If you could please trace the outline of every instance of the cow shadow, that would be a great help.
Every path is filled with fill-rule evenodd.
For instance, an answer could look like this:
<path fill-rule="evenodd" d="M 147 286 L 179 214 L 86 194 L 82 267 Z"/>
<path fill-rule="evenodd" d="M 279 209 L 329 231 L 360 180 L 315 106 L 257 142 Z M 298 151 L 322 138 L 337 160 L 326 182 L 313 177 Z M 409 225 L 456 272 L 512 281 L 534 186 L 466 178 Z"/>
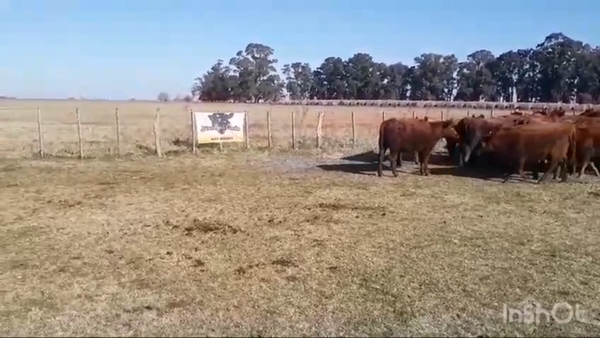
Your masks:
<path fill-rule="evenodd" d="M 440 167 L 430 168 L 431 175 L 450 176 L 477 179 L 493 182 L 503 182 L 506 171 L 500 166 L 492 164 L 483 164 L 478 166 L 471 166 L 459 167 L 455 166 L 451 167 Z M 533 166 L 525 166 L 525 172 L 528 179 L 524 179 L 514 172 L 507 183 L 536 183 L 537 179 L 533 177 Z M 544 170 L 540 167 L 539 177 L 543 176 Z M 547 181 L 553 181 L 552 174 L 550 174 Z"/>
<path fill-rule="evenodd" d="M 350 163 L 346 164 L 327 164 L 317 165 L 316 167 L 322 170 L 327 171 L 341 172 L 345 173 L 356 174 L 361 175 L 372 176 L 376 175 L 377 165 L 376 163 Z M 388 167 L 386 170 L 390 170 Z"/>
<path fill-rule="evenodd" d="M 448 176 L 477 179 L 488 181 L 493 181 L 502 180 L 502 172 L 499 171 L 492 168 L 482 167 L 463 167 L 452 166 L 448 167 L 430 167 L 429 170 L 431 175 Z"/>
<path fill-rule="evenodd" d="M 347 156 L 341 158 L 341 160 L 352 162 L 367 163 L 377 163 L 378 158 L 378 154 L 376 152 L 372 151 L 367 151 L 365 152 L 351 155 Z"/>
<path fill-rule="evenodd" d="M 363 153 L 355 154 L 351 155 L 340 158 L 341 160 L 353 162 L 366 163 L 372 163 L 377 164 L 379 155 L 373 151 L 368 151 Z M 434 152 L 430 155 L 429 162 L 430 165 L 452 165 L 453 161 L 447 153 L 441 152 Z M 402 153 L 401 157 L 403 162 L 415 162 L 415 157 L 413 152 L 408 153 Z M 386 154 L 384 161 L 385 163 L 389 163 L 389 154 Z"/>
<path fill-rule="evenodd" d="M 369 151 L 361 153 L 350 155 L 340 158 L 340 160 L 355 163 L 323 164 L 316 167 L 326 171 L 335 171 L 354 174 L 367 175 L 376 175 L 378 160 L 378 154 L 373 151 Z M 398 168 L 400 172 L 408 173 L 412 172 L 416 167 L 417 171 L 419 166 L 414 164 L 414 153 L 403 153 L 402 156 L 403 166 Z M 452 160 L 447 154 L 439 153 L 430 154 L 429 165 L 452 165 Z M 383 165 L 383 169 L 387 171 L 391 171 L 388 155 L 385 156 Z"/>

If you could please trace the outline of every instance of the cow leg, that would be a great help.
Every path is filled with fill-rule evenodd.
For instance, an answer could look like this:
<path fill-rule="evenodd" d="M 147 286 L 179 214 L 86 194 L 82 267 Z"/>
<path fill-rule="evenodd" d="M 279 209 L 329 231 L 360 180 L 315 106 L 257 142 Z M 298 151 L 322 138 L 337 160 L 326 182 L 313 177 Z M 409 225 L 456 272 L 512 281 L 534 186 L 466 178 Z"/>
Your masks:
<path fill-rule="evenodd" d="M 419 154 L 416 150 L 414 153 L 414 161 L 415 165 L 419 165 L 420 163 Z"/>
<path fill-rule="evenodd" d="M 569 175 L 575 175 L 577 172 L 577 168 L 578 160 L 576 159 L 572 161 L 574 162 L 569 164 L 568 168 L 570 169 L 569 171 Z"/>
<path fill-rule="evenodd" d="M 591 162 L 591 158 L 594 151 L 593 148 L 587 148 L 583 150 L 581 167 L 578 176 L 579 179 L 584 174 L 587 167 Z"/>
<path fill-rule="evenodd" d="M 470 157 L 470 150 L 469 146 L 465 143 L 463 143 L 460 148 L 459 159 L 459 161 L 458 166 L 461 167 L 465 166 L 466 162 L 467 162 L 469 157 Z"/>
<path fill-rule="evenodd" d="M 563 160 L 560 165 L 561 178 L 561 182 L 566 182 L 568 178 L 568 170 L 567 165 L 568 167 L 568 162 L 567 160 Z"/>
<path fill-rule="evenodd" d="M 390 149 L 390 156 L 389 156 L 391 167 L 392 173 L 394 177 L 396 177 L 398 176 L 397 169 L 397 160 L 399 156 L 399 152 L 392 152 Z"/>
<path fill-rule="evenodd" d="M 557 167 L 559 161 L 557 159 L 553 158 L 552 158 L 549 164 L 549 166 L 542 176 L 537 182 L 538 184 L 546 180 L 547 176 Z"/>
<path fill-rule="evenodd" d="M 554 179 L 555 181 L 560 174 L 561 180 L 564 175 L 563 176 L 563 171 L 567 169 L 564 169 L 563 168 L 562 162 L 563 163 L 562 161 L 560 166 L 559 164 L 554 171 L 553 174 L 553 181 Z M 564 167 L 565 168 L 566 168 L 566 166 Z"/>
<path fill-rule="evenodd" d="M 397 167 L 400 168 L 401 168 L 403 164 L 402 159 L 402 152 L 398 152 L 397 161 Z"/>
<path fill-rule="evenodd" d="M 462 167 L 463 165 L 462 156 L 462 152 L 461 150 L 462 146 L 461 144 L 457 144 L 454 150 L 453 155 L 453 161 L 457 166 Z"/>
<path fill-rule="evenodd" d="M 383 164 L 385 157 L 386 148 L 380 148 L 379 153 L 378 167 L 377 171 L 377 175 L 380 177 L 382 176 Z"/>
<path fill-rule="evenodd" d="M 510 178 L 512 175 L 514 171 L 514 167 L 512 163 L 509 163 L 506 168 L 507 168 L 506 174 L 504 175 L 502 183 L 506 183 Z"/>
<path fill-rule="evenodd" d="M 593 162 L 594 161 L 590 161 L 590 163 L 589 163 L 591 167 L 594 172 L 595 176 L 600 176 L 600 172 L 599 171 Z"/>
<path fill-rule="evenodd" d="M 450 159 L 454 159 L 455 155 L 456 148 L 457 144 L 455 141 L 447 140 L 449 139 L 445 138 L 446 142 L 446 147 Z"/>
<path fill-rule="evenodd" d="M 420 153 L 420 158 L 422 170 L 422 174 L 426 176 L 430 175 L 430 172 L 428 168 L 428 164 L 431 152 L 432 151 L 425 151 Z"/>
<path fill-rule="evenodd" d="M 524 168 L 525 164 L 525 158 L 523 158 L 519 160 L 518 165 L 518 173 L 523 179 L 524 180 L 528 179 L 527 178 L 525 174 Z"/>
<path fill-rule="evenodd" d="M 579 178 L 584 175 L 585 170 L 587 167 L 589 163 L 589 161 L 585 160 L 582 163 L 580 170 L 577 177 Z"/>
<path fill-rule="evenodd" d="M 543 161 L 540 161 L 536 163 L 536 164 L 533 168 L 532 174 L 532 178 L 535 180 L 538 180 L 539 178 L 539 171 L 544 171 L 543 166 L 544 165 Z"/>

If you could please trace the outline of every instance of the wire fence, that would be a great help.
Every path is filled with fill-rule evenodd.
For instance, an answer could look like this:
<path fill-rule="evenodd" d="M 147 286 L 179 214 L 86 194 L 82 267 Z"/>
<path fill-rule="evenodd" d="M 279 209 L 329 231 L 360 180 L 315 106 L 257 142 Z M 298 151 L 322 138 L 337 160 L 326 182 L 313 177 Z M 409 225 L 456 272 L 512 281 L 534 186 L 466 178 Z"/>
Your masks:
<path fill-rule="evenodd" d="M 335 107 L 287 106 L 245 110 L 244 142 L 220 144 L 196 144 L 189 111 L 218 111 L 213 109 L 202 109 L 188 106 L 184 108 L 165 105 L 148 105 L 133 108 L 127 106 L 109 109 L 93 109 L 89 107 L 51 107 L 47 109 L 43 106 L 11 107 L 0 107 L 0 157 L 67 157 L 90 158 L 112 156 L 156 155 L 160 156 L 202 151 L 206 149 L 231 150 L 256 149 L 275 150 L 333 150 L 347 148 L 371 148 L 376 146 L 379 124 L 389 118 L 426 118 L 430 120 L 459 119 L 466 116 L 482 114 L 487 117 L 508 114 L 509 111 L 491 109 L 487 110 L 419 108 L 394 108 L 386 109 L 347 107 Z M 240 111 L 229 106 L 225 111 Z"/>

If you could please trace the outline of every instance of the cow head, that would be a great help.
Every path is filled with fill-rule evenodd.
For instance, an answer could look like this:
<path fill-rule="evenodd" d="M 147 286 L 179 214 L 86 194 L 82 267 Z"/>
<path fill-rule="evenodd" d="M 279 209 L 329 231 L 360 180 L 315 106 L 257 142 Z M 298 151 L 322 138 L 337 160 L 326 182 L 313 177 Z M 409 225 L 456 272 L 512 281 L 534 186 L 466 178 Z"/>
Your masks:
<path fill-rule="evenodd" d="M 455 121 L 451 119 L 442 122 L 442 137 L 446 138 L 455 139 L 459 139 L 459 136 L 454 127 L 455 125 Z"/>
<path fill-rule="evenodd" d="M 228 130 L 231 125 L 230 119 L 234 116 L 234 113 L 228 113 L 230 114 L 222 113 L 214 113 L 208 116 L 212 124 L 212 126 L 219 134 L 223 134 Z"/>

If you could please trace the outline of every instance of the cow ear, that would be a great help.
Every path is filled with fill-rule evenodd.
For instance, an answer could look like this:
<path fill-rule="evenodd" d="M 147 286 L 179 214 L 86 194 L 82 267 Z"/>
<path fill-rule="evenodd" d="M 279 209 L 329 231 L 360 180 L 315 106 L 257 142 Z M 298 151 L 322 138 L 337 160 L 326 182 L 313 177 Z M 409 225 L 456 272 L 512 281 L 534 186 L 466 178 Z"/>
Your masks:
<path fill-rule="evenodd" d="M 227 118 L 232 118 L 234 115 L 234 113 L 229 113 L 228 115 L 227 113 Z"/>

